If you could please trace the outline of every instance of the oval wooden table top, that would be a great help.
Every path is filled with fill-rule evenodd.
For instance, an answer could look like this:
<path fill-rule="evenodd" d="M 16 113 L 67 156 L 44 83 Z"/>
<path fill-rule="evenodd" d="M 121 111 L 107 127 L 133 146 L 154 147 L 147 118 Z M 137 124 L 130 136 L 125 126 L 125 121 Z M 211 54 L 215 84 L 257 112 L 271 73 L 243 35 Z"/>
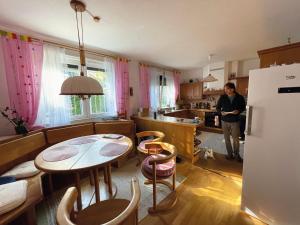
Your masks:
<path fill-rule="evenodd" d="M 92 135 L 75 138 L 61 142 L 50 147 L 41 152 L 35 159 L 35 166 L 39 169 L 47 173 L 64 172 L 71 172 L 95 168 L 105 166 L 128 154 L 132 148 L 132 141 L 127 136 L 112 134 L 100 134 L 98 135 Z"/>

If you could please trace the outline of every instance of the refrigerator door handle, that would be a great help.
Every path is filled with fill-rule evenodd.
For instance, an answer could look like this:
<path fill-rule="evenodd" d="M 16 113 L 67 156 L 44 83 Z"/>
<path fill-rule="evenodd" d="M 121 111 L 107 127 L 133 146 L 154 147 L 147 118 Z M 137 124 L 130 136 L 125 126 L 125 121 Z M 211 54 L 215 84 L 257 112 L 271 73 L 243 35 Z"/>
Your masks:
<path fill-rule="evenodd" d="M 253 106 L 247 105 L 246 108 L 246 123 L 245 134 L 249 136 L 250 134 L 251 136 L 252 120 Z"/>

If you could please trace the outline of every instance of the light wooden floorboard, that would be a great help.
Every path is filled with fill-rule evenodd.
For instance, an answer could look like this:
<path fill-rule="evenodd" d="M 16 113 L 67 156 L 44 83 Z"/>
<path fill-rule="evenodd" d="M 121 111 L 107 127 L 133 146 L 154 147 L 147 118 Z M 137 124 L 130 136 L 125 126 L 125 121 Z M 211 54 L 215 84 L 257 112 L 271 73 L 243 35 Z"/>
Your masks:
<path fill-rule="evenodd" d="M 187 179 L 177 188 L 178 201 L 175 207 L 167 212 L 155 215 L 149 215 L 142 220 L 139 224 L 142 225 L 262 225 L 265 224 L 256 219 L 249 216 L 240 210 L 242 183 L 242 164 L 232 161 L 228 161 L 224 160 L 224 156 L 216 155 L 215 154 L 216 160 L 209 159 L 209 161 L 201 160 L 194 166 L 188 163 L 182 163 L 177 166 L 177 170 L 181 173 L 187 175 Z M 169 199 L 167 198 L 162 203 L 162 204 Z"/>

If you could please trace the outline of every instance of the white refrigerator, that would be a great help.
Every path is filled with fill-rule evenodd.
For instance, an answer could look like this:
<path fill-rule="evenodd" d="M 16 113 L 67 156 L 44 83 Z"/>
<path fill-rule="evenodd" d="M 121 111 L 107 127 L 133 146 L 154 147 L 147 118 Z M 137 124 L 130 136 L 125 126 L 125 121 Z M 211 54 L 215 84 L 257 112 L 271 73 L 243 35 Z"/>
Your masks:
<path fill-rule="evenodd" d="M 277 66 L 263 69 L 251 70 L 249 76 L 249 83 L 247 109 L 246 136 L 244 154 L 243 177 L 242 202 L 242 209 L 248 213 L 257 217 L 268 224 L 281 225 L 300 225 L 300 64 Z"/>

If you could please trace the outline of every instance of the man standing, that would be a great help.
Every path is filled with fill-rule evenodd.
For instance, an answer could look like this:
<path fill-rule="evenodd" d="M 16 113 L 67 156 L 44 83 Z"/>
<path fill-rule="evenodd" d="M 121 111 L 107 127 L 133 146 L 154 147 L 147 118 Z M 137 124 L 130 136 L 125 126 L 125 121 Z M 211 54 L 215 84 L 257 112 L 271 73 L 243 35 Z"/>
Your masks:
<path fill-rule="evenodd" d="M 223 131 L 228 155 L 226 157 L 227 160 L 231 160 L 235 159 L 239 162 L 243 162 L 243 160 L 240 156 L 239 151 L 239 143 L 240 129 L 239 116 L 245 109 L 245 101 L 244 97 L 237 93 L 235 87 L 234 83 L 229 83 L 225 84 L 224 88 L 225 94 L 220 97 L 217 104 L 217 110 L 220 116 L 221 113 L 222 127 Z M 232 136 L 233 140 L 233 149 L 231 143 L 230 136 Z"/>

